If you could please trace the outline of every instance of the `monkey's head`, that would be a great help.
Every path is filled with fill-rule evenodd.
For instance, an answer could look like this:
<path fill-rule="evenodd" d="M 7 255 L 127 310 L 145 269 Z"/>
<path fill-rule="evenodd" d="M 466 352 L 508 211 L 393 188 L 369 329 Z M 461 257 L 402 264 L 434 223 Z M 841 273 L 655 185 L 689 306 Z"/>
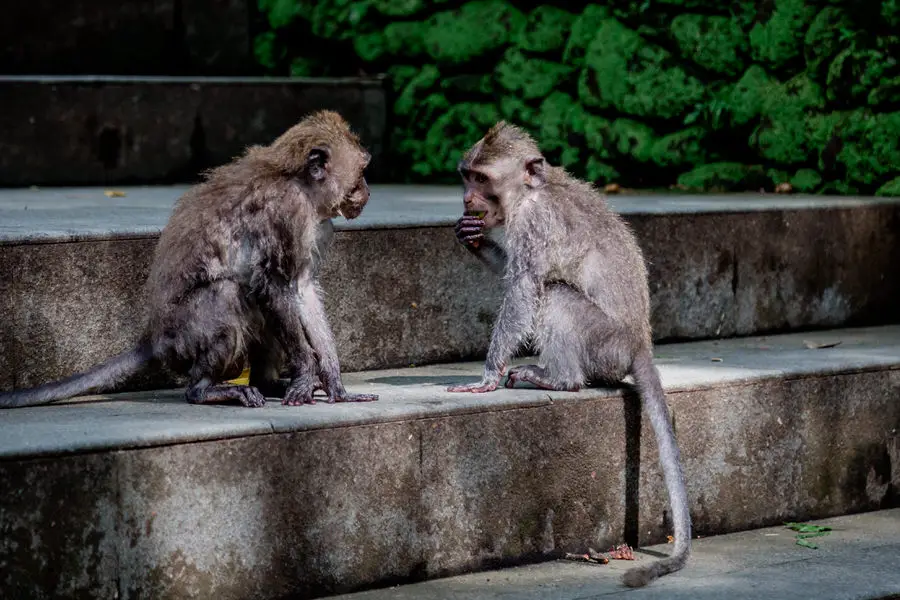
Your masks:
<path fill-rule="evenodd" d="M 363 173 L 371 159 L 370 153 L 362 146 L 358 137 L 340 115 L 331 111 L 320 111 L 305 118 L 275 141 L 270 148 L 272 157 L 277 167 L 283 174 L 296 179 L 303 185 L 309 198 L 314 202 L 321 217 L 328 218 L 343 216 L 349 220 L 359 216 L 369 199 L 369 189 Z"/>
<path fill-rule="evenodd" d="M 545 160 L 533 139 L 520 128 L 501 121 L 492 127 L 487 134 L 466 152 L 458 167 L 465 187 L 464 206 L 466 214 L 482 214 L 486 229 L 504 225 L 508 215 L 528 192 L 542 186 L 545 181 Z"/>

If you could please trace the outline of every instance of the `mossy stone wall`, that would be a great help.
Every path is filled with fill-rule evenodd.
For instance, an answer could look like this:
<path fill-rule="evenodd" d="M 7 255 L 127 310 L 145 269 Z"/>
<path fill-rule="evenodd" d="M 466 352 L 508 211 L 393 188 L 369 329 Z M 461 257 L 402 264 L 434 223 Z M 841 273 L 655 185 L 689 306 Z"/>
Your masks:
<path fill-rule="evenodd" d="M 532 131 L 551 160 L 590 180 L 647 188 L 671 187 L 730 190 L 769 189 L 785 181 L 802 192 L 899 194 L 900 186 L 900 0 L 613 0 L 605 3 L 561 2 L 546 4 L 500 0 L 258 0 L 271 28 L 256 38 L 256 58 L 273 73 L 303 75 L 346 75 L 387 72 L 393 89 L 390 146 L 394 181 L 456 182 L 455 165 L 462 151 L 498 119 L 507 119 Z"/>

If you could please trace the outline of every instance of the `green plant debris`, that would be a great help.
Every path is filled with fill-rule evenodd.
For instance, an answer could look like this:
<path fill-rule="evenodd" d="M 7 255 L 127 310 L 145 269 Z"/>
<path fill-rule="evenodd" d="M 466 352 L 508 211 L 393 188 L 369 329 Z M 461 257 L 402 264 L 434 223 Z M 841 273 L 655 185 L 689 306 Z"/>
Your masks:
<path fill-rule="evenodd" d="M 813 549 L 818 549 L 817 545 L 809 541 L 809 538 L 821 537 L 827 535 L 832 529 L 831 527 L 802 523 L 789 522 L 784 525 L 790 529 L 796 532 L 795 539 L 795 544 Z"/>

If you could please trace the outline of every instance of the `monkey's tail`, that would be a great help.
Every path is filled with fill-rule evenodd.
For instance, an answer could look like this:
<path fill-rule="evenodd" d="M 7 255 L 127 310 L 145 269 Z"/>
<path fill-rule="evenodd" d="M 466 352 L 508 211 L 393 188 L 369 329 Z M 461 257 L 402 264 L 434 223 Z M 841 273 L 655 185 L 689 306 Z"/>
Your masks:
<path fill-rule="evenodd" d="M 653 366 L 651 353 L 648 349 L 635 359 L 632 371 L 645 411 L 649 418 L 656 437 L 661 465 L 669 498 L 674 528 L 674 549 L 669 557 L 629 570 L 623 575 L 623 582 L 630 587 L 642 587 L 663 575 L 674 572 L 683 568 L 689 557 L 691 549 L 691 520 L 679 451 L 671 425 L 664 392 L 657 369 Z"/>
<path fill-rule="evenodd" d="M 110 388 L 136 372 L 152 358 L 152 349 L 149 343 L 142 344 L 86 371 L 61 380 L 33 388 L 0 393 L 0 408 L 15 408 L 48 404 L 58 400 L 70 398 L 100 388 Z"/>

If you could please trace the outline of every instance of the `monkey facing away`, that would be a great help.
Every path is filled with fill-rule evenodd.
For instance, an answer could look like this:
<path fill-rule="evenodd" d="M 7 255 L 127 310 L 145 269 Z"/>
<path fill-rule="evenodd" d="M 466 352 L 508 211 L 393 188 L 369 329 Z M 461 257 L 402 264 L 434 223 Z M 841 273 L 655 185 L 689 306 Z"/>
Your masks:
<path fill-rule="evenodd" d="M 204 181 L 190 189 L 179 199 L 158 241 L 147 284 L 148 314 L 144 333 L 137 347 L 81 374 L 31 389 L 0 393 L 0 407 L 7 408 L 45 404 L 95 390 L 110 389 L 152 360 L 188 377 L 186 400 L 191 403 L 237 401 L 250 408 L 264 405 L 266 396 L 283 396 L 283 405 L 313 404 L 313 391 L 323 388 L 330 402 L 378 400 L 376 395 L 347 393 L 342 383 L 334 339 L 321 302 L 316 278 L 320 261 L 333 232 L 331 217 L 357 218 L 368 201 L 369 191 L 363 172 L 371 157 L 341 116 L 329 110 L 311 114 L 267 146 L 251 146 L 242 157 L 208 172 Z M 248 359 L 251 367 L 250 385 L 227 385 L 222 383 L 238 375 Z M 281 367 L 287 368 L 290 381 L 285 390 L 278 379 Z"/>
<path fill-rule="evenodd" d="M 653 364 L 646 265 L 635 238 L 623 219 L 608 208 L 604 198 L 591 186 L 546 163 L 535 142 L 521 129 L 500 121 L 465 154 L 458 168 L 465 184 L 465 214 L 457 223 L 456 236 L 474 255 L 505 280 L 505 293 L 491 339 L 481 382 L 451 387 L 450 392 L 488 392 L 497 388 L 509 359 L 527 335 L 532 334 L 543 366 L 529 365 L 509 369 L 506 387 L 512 387 L 520 380 L 548 390 L 576 391 L 588 384 L 614 384 L 631 373 L 655 433 L 674 523 L 675 545 L 671 556 L 625 572 L 624 583 L 632 587 L 643 586 L 662 575 L 681 569 L 689 559 L 691 523 L 679 454 L 658 372 Z M 505 248 L 483 233 L 502 226 L 505 231 Z"/>

